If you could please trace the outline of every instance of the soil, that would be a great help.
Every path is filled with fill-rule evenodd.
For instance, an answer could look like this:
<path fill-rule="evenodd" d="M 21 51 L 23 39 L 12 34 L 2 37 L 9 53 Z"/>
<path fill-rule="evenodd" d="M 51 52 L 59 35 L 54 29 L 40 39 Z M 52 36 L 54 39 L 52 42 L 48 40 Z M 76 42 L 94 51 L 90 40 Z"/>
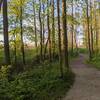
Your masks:
<path fill-rule="evenodd" d="M 63 99 L 64 100 L 100 100 L 100 71 L 90 66 L 93 66 L 91 65 L 86 64 L 86 60 L 88 57 L 86 55 L 82 54 L 80 54 L 78 58 L 75 59 L 71 65 L 72 69 L 76 76 L 74 85 L 73 86 L 66 95 Z"/>

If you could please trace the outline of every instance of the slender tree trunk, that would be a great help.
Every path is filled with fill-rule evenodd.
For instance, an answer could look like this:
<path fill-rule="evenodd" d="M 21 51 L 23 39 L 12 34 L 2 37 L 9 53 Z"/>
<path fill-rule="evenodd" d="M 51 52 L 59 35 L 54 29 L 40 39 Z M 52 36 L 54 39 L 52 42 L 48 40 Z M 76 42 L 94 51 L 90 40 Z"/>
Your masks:
<path fill-rule="evenodd" d="M 42 28 L 41 15 L 41 0 L 39 0 L 40 7 L 39 8 L 39 17 L 40 29 L 40 61 L 44 60 L 43 59 L 43 53 L 42 55 L 43 51 L 43 46 L 42 42 L 43 44 L 42 33 Z"/>
<path fill-rule="evenodd" d="M 23 14 L 23 9 L 24 8 L 20 7 L 20 11 L 21 13 L 20 18 L 20 22 L 21 34 L 20 32 L 21 36 L 21 53 L 22 51 L 23 64 L 25 64 L 26 63 L 25 58 L 25 52 L 24 47 L 23 34 L 23 19 L 22 12 Z"/>
<path fill-rule="evenodd" d="M 52 57 L 51 54 L 51 36 L 50 32 L 51 34 L 50 30 L 50 26 L 48 25 L 50 25 L 49 18 L 49 0 L 47 0 L 47 9 L 48 7 L 47 16 L 47 21 L 48 33 L 48 40 L 49 52 L 49 61 L 51 62 Z"/>
<path fill-rule="evenodd" d="M 66 18 L 67 20 L 66 11 L 66 0 L 62 0 L 62 19 L 63 33 L 63 45 L 64 59 L 64 67 L 67 67 L 67 70 L 69 70 L 69 66 L 68 55 L 68 44 L 67 31 L 67 23 L 65 22 L 67 22 Z"/>
<path fill-rule="evenodd" d="M 44 50 L 44 55 L 45 53 L 44 58 L 45 58 L 47 53 L 47 49 L 48 43 L 49 40 L 47 39 Z"/>
<path fill-rule="evenodd" d="M 3 0 L 0 0 L 0 12 L 1 10 L 1 6 L 3 2 Z"/>
<path fill-rule="evenodd" d="M 58 38 L 59 50 L 59 63 L 60 67 L 61 77 L 63 77 L 63 71 L 62 60 L 62 56 L 61 43 L 61 33 L 60 20 L 60 6 L 59 8 L 60 3 L 59 0 L 57 0 L 57 9 L 58 21 Z"/>
<path fill-rule="evenodd" d="M 96 10 L 96 6 L 94 1 L 94 11 L 95 23 L 95 27 L 96 39 L 96 56 L 98 53 L 98 48 L 99 50 L 98 45 L 98 35 L 99 37 L 98 33 L 98 31 L 97 27 L 98 29 L 97 25 L 97 21 Z"/>
<path fill-rule="evenodd" d="M 89 9 L 88 0 L 86 1 L 87 7 L 86 11 L 87 9 L 87 24 L 88 36 L 88 43 L 89 55 L 89 56 L 90 61 L 92 57 L 91 53 L 91 49 L 90 38 L 90 30 L 89 26 L 90 28 L 89 21 Z"/>
<path fill-rule="evenodd" d="M 78 54 L 78 48 L 77 39 L 76 35 L 77 36 L 75 31 L 74 35 L 75 43 L 77 51 Z"/>
<path fill-rule="evenodd" d="M 36 16 L 35 3 L 36 1 L 35 0 L 33 1 L 33 5 L 34 17 L 34 26 L 35 38 L 35 44 L 36 52 L 38 52 L 37 45 L 37 33 L 36 29 L 37 31 L 36 22 Z"/>
<path fill-rule="evenodd" d="M 45 14 L 44 16 L 45 12 L 45 8 L 43 3 L 43 46 L 45 42 Z"/>
<path fill-rule="evenodd" d="M 45 42 L 45 5 L 43 1 L 42 0 L 43 8 L 43 19 L 42 28 L 42 32 L 43 32 L 42 36 L 43 40 L 42 38 L 43 42 L 42 40 L 43 46 L 43 51 L 44 53 L 45 48 L 44 50 Z M 45 54 L 43 53 L 43 60 L 45 58 Z"/>
<path fill-rule="evenodd" d="M 14 34 L 14 57 L 15 55 L 14 60 L 15 64 L 17 64 L 17 57 L 16 50 L 17 52 L 16 47 L 16 36 L 14 32 L 13 36 Z"/>
<path fill-rule="evenodd" d="M 14 63 L 17 64 L 17 54 L 16 41 L 16 29 L 17 19 L 16 19 L 14 32 L 13 34 L 14 40 Z"/>
<path fill-rule="evenodd" d="M 52 48 L 53 56 L 54 58 L 55 50 L 55 21 L 54 16 L 55 18 L 54 11 L 54 0 L 52 0 Z"/>
<path fill-rule="evenodd" d="M 73 42 L 74 37 L 74 34 L 73 29 L 74 31 L 73 19 L 74 15 L 73 12 L 74 14 L 73 9 L 74 9 L 73 6 L 73 0 L 72 1 L 72 26 L 71 30 L 72 36 L 72 43 L 71 47 L 72 45 L 71 50 L 73 56 L 73 49 L 74 45 L 73 47 L 74 41 Z"/>
<path fill-rule="evenodd" d="M 9 43 L 9 39 L 8 30 L 8 20 L 7 7 L 7 0 L 3 0 L 3 24 L 4 38 L 4 46 L 5 58 L 5 62 L 7 65 L 11 64 L 10 57 Z"/>
<path fill-rule="evenodd" d="M 92 4 L 91 0 L 90 1 L 90 17 L 91 21 L 90 25 L 91 35 L 91 52 L 93 55 L 93 32 L 92 19 Z"/>

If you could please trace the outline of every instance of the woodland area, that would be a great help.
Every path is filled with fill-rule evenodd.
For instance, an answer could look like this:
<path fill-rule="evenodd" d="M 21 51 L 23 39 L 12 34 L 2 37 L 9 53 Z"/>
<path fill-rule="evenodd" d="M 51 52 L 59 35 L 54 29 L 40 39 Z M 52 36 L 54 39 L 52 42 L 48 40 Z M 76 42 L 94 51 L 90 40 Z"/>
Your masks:
<path fill-rule="evenodd" d="M 72 69 L 71 64 L 73 60 L 79 58 L 80 54 L 88 56 L 88 59 L 84 59 L 86 64 L 93 64 L 96 68 L 100 69 L 100 48 L 99 44 L 100 40 L 100 1 L 98 0 L 0 0 L 0 100 L 58 100 L 62 99 L 71 88 L 74 83 L 76 76 Z M 80 57 L 80 62 L 82 61 Z"/>

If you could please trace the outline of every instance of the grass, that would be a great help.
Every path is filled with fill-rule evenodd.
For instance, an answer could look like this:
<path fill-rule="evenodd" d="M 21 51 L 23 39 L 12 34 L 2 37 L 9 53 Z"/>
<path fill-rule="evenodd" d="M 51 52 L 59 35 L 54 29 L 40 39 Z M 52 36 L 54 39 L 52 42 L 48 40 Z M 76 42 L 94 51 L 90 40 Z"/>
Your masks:
<path fill-rule="evenodd" d="M 93 66 L 100 70 L 100 55 L 96 56 L 94 56 L 91 61 L 89 61 L 87 62 L 93 65 Z"/>
<path fill-rule="evenodd" d="M 85 48 L 79 48 L 79 52 L 82 53 L 86 53 L 84 54 L 88 53 L 88 50 Z"/>

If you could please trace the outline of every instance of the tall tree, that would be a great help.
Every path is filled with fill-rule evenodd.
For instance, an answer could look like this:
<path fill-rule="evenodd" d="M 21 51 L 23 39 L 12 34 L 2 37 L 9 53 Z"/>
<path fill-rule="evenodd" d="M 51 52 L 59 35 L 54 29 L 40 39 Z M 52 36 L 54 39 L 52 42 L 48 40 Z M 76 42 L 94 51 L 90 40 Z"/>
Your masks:
<path fill-rule="evenodd" d="M 1 8 L 3 0 L 0 0 L 0 10 L 1 12 Z"/>
<path fill-rule="evenodd" d="M 98 48 L 99 50 L 98 45 L 98 39 L 99 41 L 98 37 L 99 39 L 98 35 L 99 37 L 98 32 L 98 27 L 97 22 L 97 18 L 96 5 L 94 0 L 94 12 L 95 24 L 95 28 L 96 40 L 96 56 L 98 53 Z"/>
<path fill-rule="evenodd" d="M 47 0 L 47 10 L 48 8 L 47 13 L 47 22 L 48 34 L 48 41 L 49 53 L 49 58 L 50 62 L 52 59 L 51 55 L 52 57 L 51 52 L 51 36 L 50 32 L 51 34 L 50 27 L 50 21 L 49 17 L 50 19 L 49 14 L 50 14 L 49 11 L 49 7 L 50 3 L 49 0 Z"/>
<path fill-rule="evenodd" d="M 25 50 L 24 50 L 24 41 L 23 41 L 23 8 L 22 5 L 20 5 L 20 29 L 21 31 L 20 34 L 21 34 L 21 52 L 22 52 L 23 64 L 25 64 L 27 62 L 25 61 Z M 22 3 L 21 3 L 22 4 Z"/>
<path fill-rule="evenodd" d="M 42 38 L 43 42 L 42 40 L 43 44 L 43 51 L 44 51 L 45 39 L 45 1 L 42 0 L 43 10 L 43 14 L 42 18 L 43 16 L 42 28 L 42 37 L 43 39 Z M 43 60 L 45 58 L 45 54 L 43 52 Z"/>
<path fill-rule="evenodd" d="M 60 21 L 61 23 L 60 18 L 60 6 L 59 8 L 60 4 L 59 0 L 57 0 L 57 9 L 58 21 L 58 38 L 59 50 L 59 63 L 60 67 L 61 77 L 63 77 L 63 72 L 62 59 L 62 55 L 61 42 L 61 32 Z"/>
<path fill-rule="evenodd" d="M 3 0 L 3 24 L 4 38 L 4 46 L 5 58 L 5 62 L 8 66 L 11 62 L 10 59 L 10 54 L 9 45 L 9 41 L 8 28 L 8 15 L 7 10 L 8 12 L 7 7 L 7 0 Z"/>
<path fill-rule="evenodd" d="M 89 2 L 90 1 L 86 0 L 86 1 L 87 10 L 86 8 L 87 12 L 86 10 L 87 16 L 87 25 L 88 37 L 88 44 L 89 54 L 89 58 L 91 61 L 92 56 L 91 49 L 90 36 L 90 28 L 89 15 Z"/>
<path fill-rule="evenodd" d="M 92 21 L 93 23 L 92 19 L 93 21 L 92 17 L 93 19 L 92 12 L 92 1 L 90 0 L 90 27 L 91 33 L 90 31 L 91 35 L 91 51 L 93 55 L 93 48 L 94 50 L 93 45 L 93 28 Z"/>
<path fill-rule="evenodd" d="M 73 47 L 74 41 L 73 42 L 74 36 L 74 31 L 73 33 L 74 29 L 73 21 L 74 13 L 73 9 L 74 10 L 73 4 L 73 0 L 72 1 L 72 23 L 71 28 L 72 38 L 71 36 L 72 41 L 70 42 L 72 42 L 71 47 L 72 45 L 71 50 L 73 56 L 73 49 L 74 45 Z"/>
<path fill-rule="evenodd" d="M 55 50 L 55 19 L 54 10 L 55 12 L 54 4 L 54 0 L 51 1 L 52 7 L 52 48 L 53 56 L 54 58 Z"/>
<path fill-rule="evenodd" d="M 37 48 L 37 33 L 36 20 L 36 11 L 35 4 L 36 0 L 33 0 L 33 6 L 34 18 L 34 26 L 35 38 L 35 43 L 36 53 L 38 51 Z"/>
<path fill-rule="evenodd" d="M 42 31 L 42 27 L 41 14 L 41 0 L 39 0 L 39 6 L 40 4 L 39 11 L 39 17 L 40 29 L 40 59 L 42 62 L 43 58 L 43 40 Z"/>
<path fill-rule="evenodd" d="M 62 0 L 62 20 L 63 34 L 63 49 L 64 55 L 63 53 L 64 59 L 64 66 L 68 68 L 66 69 L 69 70 L 69 66 L 68 55 L 68 43 L 67 30 L 67 23 L 65 22 L 67 22 L 66 18 L 67 20 L 66 11 L 66 0 Z"/>

